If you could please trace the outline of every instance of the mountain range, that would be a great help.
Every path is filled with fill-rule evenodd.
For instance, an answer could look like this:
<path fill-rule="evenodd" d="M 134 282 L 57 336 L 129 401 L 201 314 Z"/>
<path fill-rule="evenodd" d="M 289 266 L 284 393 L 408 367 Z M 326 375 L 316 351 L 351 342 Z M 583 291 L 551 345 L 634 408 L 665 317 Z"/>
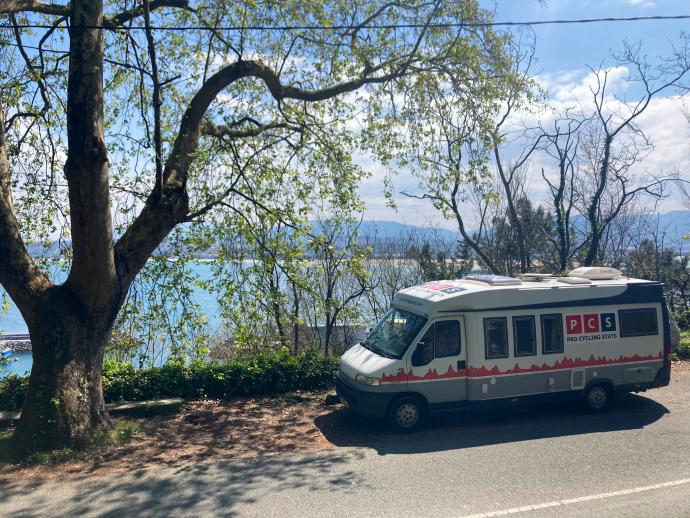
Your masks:
<path fill-rule="evenodd" d="M 413 235 L 419 240 L 432 242 L 438 241 L 450 244 L 459 241 L 459 232 L 445 228 L 410 225 L 394 221 L 380 220 L 363 220 L 359 227 L 360 240 L 363 244 L 368 242 L 367 237 L 376 236 L 377 241 L 399 240 L 401 237 Z M 686 235 L 690 235 L 690 210 L 675 210 L 669 212 L 642 216 L 636 224 L 639 228 L 639 232 L 650 235 L 655 232 L 659 235 L 663 235 L 665 246 L 672 246 L 681 242 Z M 46 248 L 36 244 L 29 245 L 29 251 L 33 256 L 56 257 L 59 253 L 59 247 L 56 242 Z M 583 216 L 577 216 L 572 219 L 574 228 L 584 228 L 585 220 Z M 319 222 L 311 222 L 317 234 L 320 226 Z M 202 254 L 202 257 L 213 257 L 213 251 L 209 250 L 208 254 Z M 165 249 L 163 245 L 161 253 L 165 254 Z"/>

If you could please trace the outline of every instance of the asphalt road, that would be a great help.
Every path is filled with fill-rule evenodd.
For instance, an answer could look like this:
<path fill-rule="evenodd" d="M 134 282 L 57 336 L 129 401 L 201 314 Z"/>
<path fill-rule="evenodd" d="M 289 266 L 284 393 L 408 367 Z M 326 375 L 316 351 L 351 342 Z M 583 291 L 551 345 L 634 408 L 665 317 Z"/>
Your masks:
<path fill-rule="evenodd" d="M 602 415 L 585 415 L 571 405 L 458 416 L 435 421 L 424 431 L 404 436 L 387 435 L 379 427 L 347 416 L 339 411 L 319 419 L 316 423 L 338 447 L 333 451 L 308 456 L 278 455 L 251 461 L 219 461 L 183 466 L 135 471 L 101 478 L 30 484 L 7 484 L 0 488 L 0 515 L 15 518 L 41 516 L 255 516 L 267 517 L 354 516 L 458 517 L 475 516 L 560 516 L 690 517 L 690 372 L 673 374 L 672 386 L 622 398 L 614 409 Z"/>

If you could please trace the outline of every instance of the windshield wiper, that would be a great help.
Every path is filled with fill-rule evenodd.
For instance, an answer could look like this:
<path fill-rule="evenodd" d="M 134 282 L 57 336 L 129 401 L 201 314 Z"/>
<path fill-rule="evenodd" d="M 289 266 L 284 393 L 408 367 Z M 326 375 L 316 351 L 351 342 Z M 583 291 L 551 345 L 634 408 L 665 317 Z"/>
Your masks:
<path fill-rule="evenodd" d="M 366 339 L 360 342 L 360 345 L 366 349 L 379 355 L 384 357 L 393 359 L 398 358 L 389 353 L 377 347 Z"/>
<path fill-rule="evenodd" d="M 392 359 L 396 357 L 387 352 L 382 349 L 376 347 L 371 344 L 369 344 L 370 346 L 370 350 L 381 356 Z"/>

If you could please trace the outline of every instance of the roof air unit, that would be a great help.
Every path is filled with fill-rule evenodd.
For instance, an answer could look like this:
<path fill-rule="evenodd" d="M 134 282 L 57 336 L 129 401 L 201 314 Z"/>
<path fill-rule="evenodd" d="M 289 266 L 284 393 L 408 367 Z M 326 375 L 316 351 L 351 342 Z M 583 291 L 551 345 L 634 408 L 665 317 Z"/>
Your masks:
<path fill-rule="evenodd" d="M 581 267 L 571 271 L 568 275 L 568 277 L 589 279 L 590 280 L 610 280 L 617 279 L 623 276 L 619 270 L 609 267 Z"/>

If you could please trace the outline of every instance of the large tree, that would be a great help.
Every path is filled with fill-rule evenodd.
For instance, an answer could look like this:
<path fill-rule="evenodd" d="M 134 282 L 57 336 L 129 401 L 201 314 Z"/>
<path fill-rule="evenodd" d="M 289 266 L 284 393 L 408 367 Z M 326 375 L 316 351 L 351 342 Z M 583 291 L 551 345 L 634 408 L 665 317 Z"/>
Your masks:
<path fill-rule="evenodd" d="M 386 110 L 379 92 L 391 92 L 417 74 L 430 74 L 449 63 L 477 71 L 489 30 L 472 24 L 490 20 L 474 0 L 382 3 L 341 1 L 236 3 L 220 0 L 198 5 L 181 0 L 94 1 L 74 0 L 67 4 L 29 0 L 4 0 L 0 9 L 8 17 L 1 39 L 5 75 L 0 110 L 0 282 L 22 313 L 31 334 L 34 360 L 27 395 L 15 436 L 18 453 L 57 447 L 84 445 L 93 430 L 110 425 L 102 394 L 101 370 L 106 341 L 133 281 L 154 252 L 179 225 L 187 229 L 219 212 L 238 214 L 255 207 L 280 217 L 295 207 L 281 205 L 286 192 L 296 191 L 302 198 L 319 195 L 321 189 L 351 189 L 351 180 L 321 174 L 320 161 L 342 161 L 342 156 L 328 151 L 338 148 L 346 121 L 363 106 L 373 106 L 372 115 Z M 46 240 L 60 237 L 69 260 L 67 281 L 55 285 L 27 249 L 39 235 Z"/>

